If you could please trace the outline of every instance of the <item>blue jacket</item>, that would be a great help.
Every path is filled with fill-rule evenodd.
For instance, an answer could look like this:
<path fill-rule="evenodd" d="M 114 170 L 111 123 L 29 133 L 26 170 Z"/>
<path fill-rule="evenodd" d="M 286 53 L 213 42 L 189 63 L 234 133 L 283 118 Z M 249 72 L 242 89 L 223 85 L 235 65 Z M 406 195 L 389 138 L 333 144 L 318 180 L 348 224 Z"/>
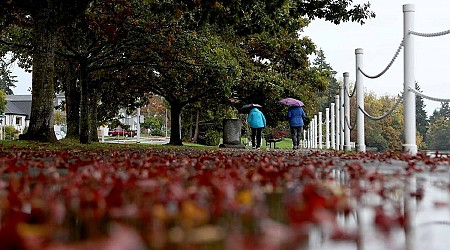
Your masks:
<path fill-rule="evenodd" d="M 249 122 L 251 128 L 264 128 L 266 125 L 266 120 L 264 115 L 259 109 L 255 108 L 253 108 L 249 113 L 247 121 Z"/>
<path fill-rule="evenodd" d="M 304 119 L 306 118 L 306 114 L 301 106 L 292 106 L 290 108 L 289 106 L 287 117 L 288 117 L 290 126 L 295 127 L 305 126 L 304 125 Z"/>

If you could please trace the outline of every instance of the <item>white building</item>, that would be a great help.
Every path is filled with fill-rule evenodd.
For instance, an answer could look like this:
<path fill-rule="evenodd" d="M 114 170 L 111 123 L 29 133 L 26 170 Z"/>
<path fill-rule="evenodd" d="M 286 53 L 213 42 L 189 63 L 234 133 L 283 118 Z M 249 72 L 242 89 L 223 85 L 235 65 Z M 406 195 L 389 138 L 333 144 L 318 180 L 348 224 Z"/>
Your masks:
<path fill-rule="evenodd" d="M 6 98 L 7 103 L 4 117 L 0 117 L 2 127 L 3 126 L 12 126 L 19 131 L 20 134 L 22 134 L 25 128 L 29 126 L 31 112 L 32 96 L 30 95 L 7 95 Z M 54 102 L 55 107 L 61 104 L 65 99 L 64 94 L 56 94 Z"/>
<path fill-rule="evenodd" d="M 31 95 L 7 95 L 6 98 L 7 103 L 5 113 L 5 117 L 2 117 L 2 126 L 12 126 L 17 129 L 21 134 L 25 128 L 29 126 L 30 117 L 31 111 L 31 105 L 32 99 Z"/>

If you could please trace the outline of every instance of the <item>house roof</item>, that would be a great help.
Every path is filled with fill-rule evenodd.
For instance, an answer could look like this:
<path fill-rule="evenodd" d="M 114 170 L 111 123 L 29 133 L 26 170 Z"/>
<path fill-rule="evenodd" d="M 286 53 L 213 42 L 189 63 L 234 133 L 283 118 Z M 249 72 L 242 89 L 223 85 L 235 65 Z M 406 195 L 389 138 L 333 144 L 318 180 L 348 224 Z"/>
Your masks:
<path fill-rule="evenodd" d="M 7 95 L 6 98 L 7 101 L 30 101 L 30 103 L 32 99 L 32 95 Z"/>
<path fill-rule="evenodd" d="M 22 115 L 26 116 L 26 119 L 29 119 L 31 114 L 31 106 L 32 100 L 31 95 L 8 95 L 6 96 L 7 104 L 5 112 L 6 115 Z"/>

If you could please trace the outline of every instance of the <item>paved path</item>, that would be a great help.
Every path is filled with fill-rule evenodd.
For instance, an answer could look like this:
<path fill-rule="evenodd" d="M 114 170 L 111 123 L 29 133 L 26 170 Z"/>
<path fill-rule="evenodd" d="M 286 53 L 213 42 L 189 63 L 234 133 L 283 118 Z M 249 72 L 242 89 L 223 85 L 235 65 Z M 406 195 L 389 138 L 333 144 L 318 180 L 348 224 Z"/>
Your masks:
<path fill-rule="evenodd" d="M 169 138 L 165 137 L 141 137 L 139 141 L 141 142 L 139 143 L 154 144 L 159 145 L 166 144 L 169 142 Z M 133 143 L 137 143 L 137 137 L 130 138 L 128 137 L 120 137 L 116 138 L 108 137 L 109 138 L 105 138 L 104 143 L 128 143 L 126 144 Z"/>

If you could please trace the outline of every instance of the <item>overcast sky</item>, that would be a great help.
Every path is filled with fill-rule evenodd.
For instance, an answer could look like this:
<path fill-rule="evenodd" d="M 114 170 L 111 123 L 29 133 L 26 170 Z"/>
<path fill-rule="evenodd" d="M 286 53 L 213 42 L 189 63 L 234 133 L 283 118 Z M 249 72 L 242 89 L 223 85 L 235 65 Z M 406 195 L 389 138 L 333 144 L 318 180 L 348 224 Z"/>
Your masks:
<path fill-rule="evenodd" d="M 337 73 L 337 79 L 342 79 L 344 72 L 350 72 L 350 82 L 355 83 L 355 49 L 360 48 L 364 49 L 363 60 L 363 71 L 369 75 L 376 75 L 385 69 L 395 54 L 403 37 L 403 4 L 415 4 L 414 23 L 415 31 L 425 33 L 432 33 L 450 30 L 450 0 L 411 0 L 407 1 L 389 0 L 371 0 L 371 9 L 377 14 L 376 18 L 368 20 L 362 25 L 355 23 L 347 23 L 336 25 L 320 20 L 314 20 L 305 30 L 304 34 L 310 37 L 316 45 L 324 51 L 327 61 Z M 423 94 L 434 97 L 450 99 L 450 35 L 434 37 L 429 38 L 414 36 L 415 49 L 415 77 Z M 403 49 L 391 68 L 383 75 L 376 79 L 363 78 L 365 90 L 381 95 L 397 96 L 403 89 Z M 431 115 L 434 109 L 440 107 L 439 102 L 425 100 L 427 114 Z M 353 3 L 363 3 L 368 1 L 357 0 Z"/>
<path fill-rule="evenodd" d="M 337 78 L 341 79 L 344 72 L 350 72 L 350 82 L 355 82 L 355 49 L 360 48 L 364 49 L 363 62 L 363 71 L 370 75 L 377 75 L 386 67 L 393 57 L 403 37 L 403 4 L 415 4 L 415 31 L 426 33 L 440 32 L 450 29 L 450 0 L 411 0 L 406 2 L 395 0 L 371 0 L 371 8 L 377 14 L 376 18 L 367 20 L 365 25 L 354 23 L 345 23 L 338 25 L 315 19 L 305 30 L 304 35 L 308 36 L 323 50 L 328 61 L 337 73 Z M 442 98 L 450 98 L 450 35 L 427 38 L 415 36 L 415 77 L 421 89 L 425 95 Z M 383 75 L 376 79 L 364 78 L 363 82 L 366 90 L 381 95 L 397 96 L 403 89 L 403 49 L 392 67 Z M 31 74 L 23 73 L 17 66 L 13 72 L 18 75 L 17 87 L 13 89 L 14 94 L 31 94 L 28 90 L 31 85 Z M 435 108 L 439 107 L 441 103 L 425 100 L 426 110 L 429 116 Z M 357 0 L 353 3 L 363 3 L 368 1 Z"/>

